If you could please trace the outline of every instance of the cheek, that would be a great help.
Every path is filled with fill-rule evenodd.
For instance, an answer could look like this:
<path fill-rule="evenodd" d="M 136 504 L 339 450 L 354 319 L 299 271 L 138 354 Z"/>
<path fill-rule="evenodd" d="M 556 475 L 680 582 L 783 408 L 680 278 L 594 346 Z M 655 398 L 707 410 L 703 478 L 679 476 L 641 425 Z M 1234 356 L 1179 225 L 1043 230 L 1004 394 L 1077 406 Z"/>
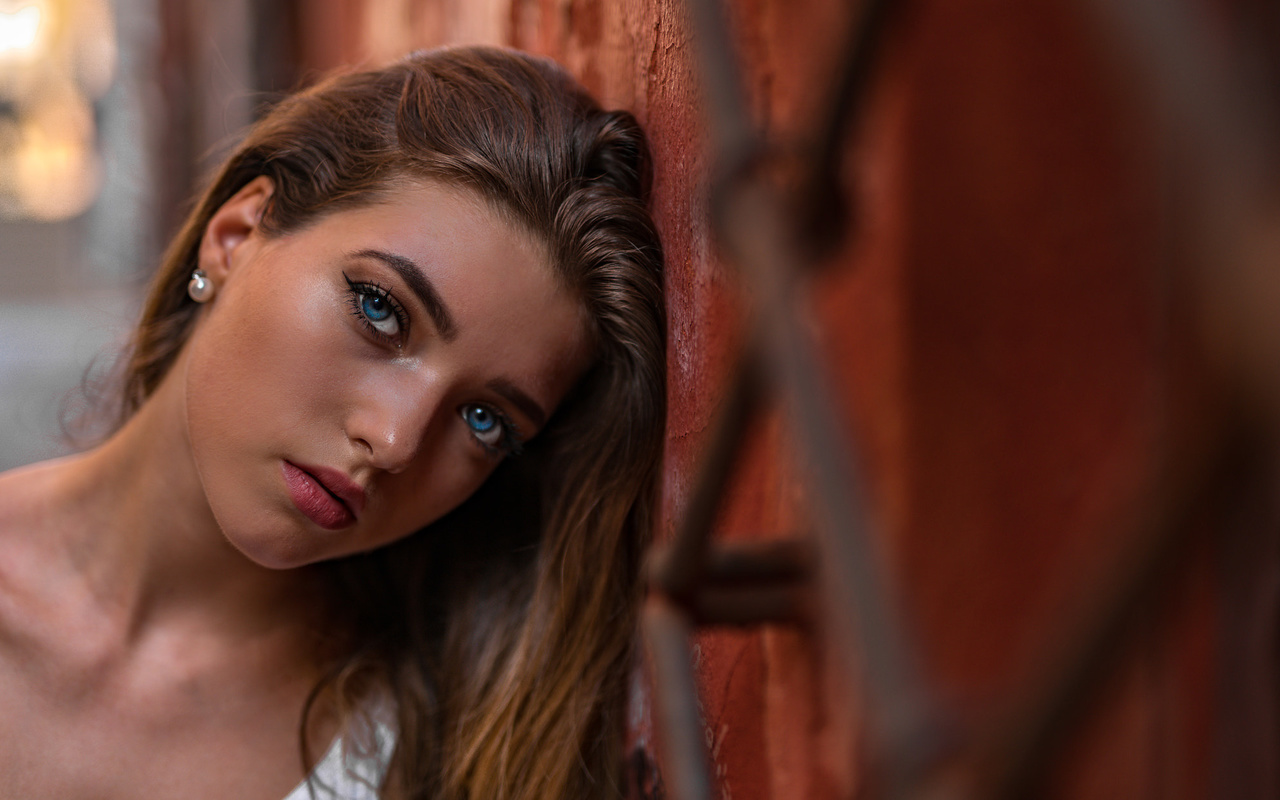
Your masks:
<path fill-rule="evenodd" d="M 188 380 L 190 408 L 219 408 L 241 426 L 252 424 L 267 412 L 295 409 L 315 399 L 314 390 L 331 384 L 331 376 L 319 374 L 333 369 L 340 341 L 335 323 L 336 312 L 315 291 L 298 294 L 255 292 L 251 291 L 228 296 L 226 304 L 213 308 L 205 329 L 195 338 Z"/>
<path fill-rule="evenodd" d="M 325 426 L 332 427 L 341 386 L 335 380 L 339 358 L 341 314 L 316 296 L 317 292 L 292 294 L 241 291 L 220 296 L 191 341 L 186 378 L 186 411 L 193 456 L 213 505 L 221 493 L 238 482 L 263 481 L 274 487 L 278 460 L 298 445 L 299 434 L 322 438 Z"/>

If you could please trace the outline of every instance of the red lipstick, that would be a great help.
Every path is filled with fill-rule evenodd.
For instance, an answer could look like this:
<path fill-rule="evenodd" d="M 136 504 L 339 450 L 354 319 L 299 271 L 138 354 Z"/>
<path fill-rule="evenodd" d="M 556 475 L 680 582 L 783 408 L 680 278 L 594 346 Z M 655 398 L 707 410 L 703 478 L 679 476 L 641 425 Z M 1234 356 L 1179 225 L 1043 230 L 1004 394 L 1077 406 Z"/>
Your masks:
<path fill-rule="evenodd" d="M 347 527 L 355 522 L 365 503 L 365 493 L 362 487 L 340 471 L 324 467 L 315 467 L 282 461 L 282 473 L 291 499 L 300 512 L 317 525 L 328 530 L 336 530 Z"/>

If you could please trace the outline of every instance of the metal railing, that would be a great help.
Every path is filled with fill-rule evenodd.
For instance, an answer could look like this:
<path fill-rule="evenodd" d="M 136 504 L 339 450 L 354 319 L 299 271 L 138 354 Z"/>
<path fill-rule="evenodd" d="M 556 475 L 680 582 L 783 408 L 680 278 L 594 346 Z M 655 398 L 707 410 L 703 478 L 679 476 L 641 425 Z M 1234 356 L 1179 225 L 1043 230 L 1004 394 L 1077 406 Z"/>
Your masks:
<path fill-rule="evenodd" d="M 836 407 L 816 354 L 793 312 L 805 275 L 842 240 L 850 209 L 838 180 L 848 132 L 858 125 L 886 41 L 909 4 L 903 0 L 868 0 L 862 4 L 796 201 L 759 168 L 770 152 L 747 115 L 733 50 L 717 0 L 690 0 L 708 105 L 713 154 L 712 222 L 721 250 L 737 266 L 753 300 L 749 330 L 686 510 L 672 540 L 651 554 L 650 593 L 641 619 L 653 676 L 663 781 L 671 800 L 709 800 L 713 792 L 688 641 L 695 626 L 782 623 L 803 619 L 828 641 L 865 701 L 859 725 L 871 743 L 865 783 L 877 798 L 1014 798 L 1030 792 L 1126 649 L 1120 645 L 1184 567 L 1197 512 L 1222 500 L 1245 473 L 1265 469 L 1252 457 L 1257 430 L 1280 430 L 1280 322 L 1280 195 L 1273 189 L 1277 135 L 1258 73 L 1244 75 L 1232 65 L 1261 61 L 1213 51 L 1186 0 L 1086 0 L 1080 5 L 1130 64 L 1139 94 L 1182 147 L 1180 164 L 1197 184 L 1193 211 L 1202 224 L 1196 270 L 1169 276 L 1192 301 L 1193 327 L 1227 343 L 1216 369 L 1222 394 L 1249 399 L 1178 426 L 1166 419 L 1147 492 L 1114 532 L 1121 552 L 1103 572 L 1036 671 L 986 723 L 957 733 L 933 700 L 878 558 L 858 457 L 831 425 L 846 416 Z M 711 538 L 712 523 L 749 422 L 775 399 L 783 403 L 804 461 L 815 526 L 809 536 L 762 544 L 719 544 Z M 1245 407 L 1258 413 L 1243 427 L 1237 423 Z"/>

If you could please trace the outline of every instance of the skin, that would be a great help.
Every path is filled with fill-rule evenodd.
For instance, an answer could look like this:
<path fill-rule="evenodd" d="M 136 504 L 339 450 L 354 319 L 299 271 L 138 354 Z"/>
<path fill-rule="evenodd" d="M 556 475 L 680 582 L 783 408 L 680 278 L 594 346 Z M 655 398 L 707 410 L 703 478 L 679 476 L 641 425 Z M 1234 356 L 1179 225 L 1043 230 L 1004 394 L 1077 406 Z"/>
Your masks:
<path fill-rule="evenodd" d="M 483 446 L 460 412 L 477 406 L 512 423 L 524 440 L 538 433 L 539 420 L 512 400 L 512 387 L 549 414 L 589 364 L 590 351 L 581 307 L 556 281 L 539 244 L 468 191 L 428 182 L 398 186 L 373 205 L 335 212 L 293 234 L 269 238 L 257 223 L 273 188 L 265 177 L 249 184 L 213 216 L 198 256 L 216 289 L 173 368 L 133 419 L 105 444 L 87 453 L 0 475 L 0 709 L 0 798 L 282 798 L 302 779 L 296 728 L 304 698 L 317 676 L 323 597 L 308 564 L 387 544 L 440 517 L 474 492 L 505 455 Z M 285 461 L 339 470 L 364 489 L 367 501 L 353 523 L 332 531 L 315 524 L 295 503 L 281 467 Z M 451 314 L 455 333 L 447 337 L 398 272 L 377 258 L 351 254 L 373 249 L 418 263 Z M 408 328 L 390 340 L 375 335 L 358 314 L 369 290 L 353 291 L 347 280 L 383 287 L 402 305 Z M 336 727 L 323 712 L 309 734 L 314 752 L 323 752 Z"/>

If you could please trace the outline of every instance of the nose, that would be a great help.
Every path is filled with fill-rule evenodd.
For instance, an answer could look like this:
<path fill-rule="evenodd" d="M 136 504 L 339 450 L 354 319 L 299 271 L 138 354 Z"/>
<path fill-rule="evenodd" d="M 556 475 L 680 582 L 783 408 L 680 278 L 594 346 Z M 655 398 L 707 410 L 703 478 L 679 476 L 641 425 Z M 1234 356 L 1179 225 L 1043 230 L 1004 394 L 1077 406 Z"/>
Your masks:
<path fill-rule="evenodd" d="M 444 395 L 439 381 L 403 376 L 389 379 L 384 375 L 380 380 L 366 383 L 347 419 L 346 432 L 349 439 L 365 452 L 371 466 L 393 473 L 401 472 L 409 466 L 420 451 L 434 420 L 441 410 Z"/>

